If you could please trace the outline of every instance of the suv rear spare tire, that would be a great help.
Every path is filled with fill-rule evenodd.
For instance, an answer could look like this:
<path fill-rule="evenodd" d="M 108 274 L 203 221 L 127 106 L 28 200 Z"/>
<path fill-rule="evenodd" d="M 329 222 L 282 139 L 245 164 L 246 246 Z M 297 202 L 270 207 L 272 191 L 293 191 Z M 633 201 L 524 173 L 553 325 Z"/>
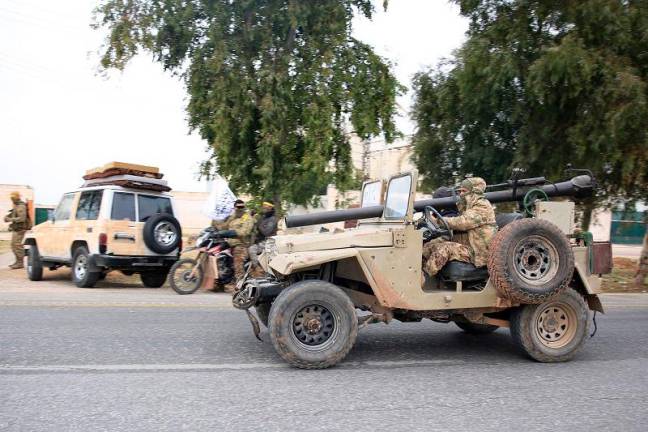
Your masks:
<path fill-rule="evenodd" d="M 151 251 L 161 254 L 168 254 L 178 248 L 182 238 L 180 225 L 176 218 L 172 215 L 164 213 L 152 215 L 145 223 L 143 229 L 143 238 L 146 245 Z"/>
<path fill-rule="evenodd" d="M 524 219 L 510 223 L 498 233 L 492 241 L 488 266 L 489 274 L 498 293 L 503 297 L 525 304 L 538 304 L 549 300 L 564 291 L 572 279 L 574 267 L 574 257 L 569 241 L 563 232 L 553 224 L 545 220 L 535 219 Z"/>

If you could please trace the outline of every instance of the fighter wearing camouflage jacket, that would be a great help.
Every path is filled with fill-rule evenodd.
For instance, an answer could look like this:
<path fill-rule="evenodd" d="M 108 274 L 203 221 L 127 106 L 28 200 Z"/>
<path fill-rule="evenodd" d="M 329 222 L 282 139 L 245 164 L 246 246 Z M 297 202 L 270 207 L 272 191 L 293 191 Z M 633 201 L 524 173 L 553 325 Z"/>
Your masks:
<path fill-rule="evenodd" d="M 446 241 L 429 243 L 425 245 L 423 253 L 424 263 L 424 270 L 431 276 L 435 275 L 448 261 L 454 260 L 472 263 L 477 267 L 485 266 L 488 260 L 489 244 L 497 229 L 493 207 L 484 195 L 486 184 L 482 178 L 475 177 L 464 180 L 460 186 L 460 198 L 457 205 L 460 215 L 455 217 L 448 217 L 444 218 L 452 230 L 467 232 L 468 245 L 460 243 Z"/>

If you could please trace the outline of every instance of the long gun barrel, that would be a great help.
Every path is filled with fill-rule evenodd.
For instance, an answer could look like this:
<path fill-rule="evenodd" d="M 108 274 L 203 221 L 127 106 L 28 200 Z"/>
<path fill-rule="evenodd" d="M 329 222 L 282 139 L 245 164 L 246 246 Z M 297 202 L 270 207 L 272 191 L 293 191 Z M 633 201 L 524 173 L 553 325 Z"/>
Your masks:
<path fill-rule="evenodd" d="M 286 216 L 285 221 L 288 228 L 337 222 L 348 220 L 362 219 L 380 217 L 383 212 L 383 205 L 375 206 L 322 212 L 300 215 Z M 594 189 L 594 183 L 592 177 L 588 175 L 581 175 L 564 182 L 547 184 L 534 187 L 543 190 L 549 197 L 562 197 L 566 196 L 583 197 L 590 196 Z M 519 186 L 515 189 L 488 192 L 484 195 L 491 203 L 512 202 L 521 201 L 529 190 L 529 186 Z M 439 210 L 456 207 L 457 197 L 448 197 L 446 198 L 437 198 L 415 201 L 414 206 L 415 211 L 421 211 L 427 206 L 432 206 Z"/>

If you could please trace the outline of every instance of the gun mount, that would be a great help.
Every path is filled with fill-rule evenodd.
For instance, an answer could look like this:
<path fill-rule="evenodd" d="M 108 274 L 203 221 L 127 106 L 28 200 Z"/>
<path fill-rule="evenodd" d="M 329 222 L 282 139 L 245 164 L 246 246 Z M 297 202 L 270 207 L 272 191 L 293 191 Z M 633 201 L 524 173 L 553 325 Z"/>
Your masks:
<path fill-rule="evenodd" d="M 530 188 L 540 189 L 546 193 L 548 197 L 565 197 L 570 196 L 580 198 L 590 196 L 595 189 L 595 183 L 591 175 L 580 175 L 566 181 L 541 185 L 540 178 L 528 179 L 533 181 L 518 180 L 516 187 L 509 189 L 489 192 L 485 193 L 486 198 L 492 203 L 515 202 L 522 201 Z M 302 215 L 286 216 L 285 221 L 288 228 L 345 221 L 346 220 L 374 218 L 382 215 L 384 206 L 380 205 L 367 207 L 321 212 Z M 416 201 L 413 208 L 417 211 L 421 211 L 427 206 L 432 206 L 438 209 L 452 208 L 456 206 L 457 197 L 449 197 L 445 198 L 436 198 Z"/>

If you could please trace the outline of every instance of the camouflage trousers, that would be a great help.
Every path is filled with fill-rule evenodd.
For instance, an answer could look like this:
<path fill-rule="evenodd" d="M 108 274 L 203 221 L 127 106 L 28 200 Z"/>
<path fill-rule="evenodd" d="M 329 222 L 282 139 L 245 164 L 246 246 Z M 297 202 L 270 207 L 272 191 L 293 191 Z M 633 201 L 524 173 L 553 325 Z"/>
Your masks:
<path fill-rule="evenodd" d="M 423 252 L 423 269 L 429 276 L 433 276 L 437 274 L 447 262 L 453 260 L 471 263 L 470 255 L 470 251 L 468 247 L 460 243 L 445 241 L 441 242 L 431 242 L 424 245 Z"/>
<path fill-rule="evenodd" d="M 22 230 L 23 231 L 13 231 L 11 239 L 11 249 L 15 256 L 16 260 L 15 264 L 23 265 L 25 253 L 23 244 L 22 244 L 26 231 Z"/>
<path fill-rule="evenodd" d="M 224 291 L 228 293 L 233 293 L 236 289 L 236 282 L 242 278 L 245 274 L 244 263 L 248 256 L 248 246 L 241 244 L 232 247 L 232 251 L 234 271 L 234 278 L 231 282 L 224 286 Z"/>

